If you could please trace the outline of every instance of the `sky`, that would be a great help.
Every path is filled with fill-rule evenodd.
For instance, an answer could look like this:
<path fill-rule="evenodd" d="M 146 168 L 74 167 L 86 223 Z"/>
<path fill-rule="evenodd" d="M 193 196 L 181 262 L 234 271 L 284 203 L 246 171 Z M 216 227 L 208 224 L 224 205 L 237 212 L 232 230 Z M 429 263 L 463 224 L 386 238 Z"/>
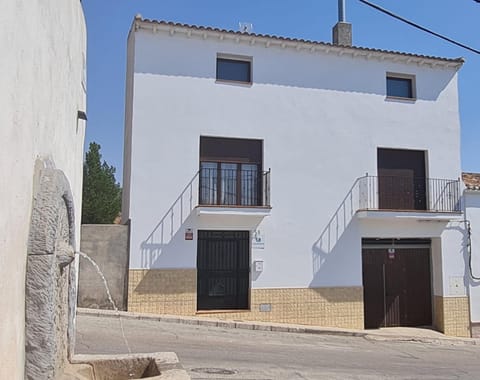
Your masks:
<path fill-rule="evenodd" d="M 93 141 L 100 143 L 103 159 L 117 169 L 116 176 L 118 182 L 122 181 L 126 53 L 126 39 L 134 17 L 138 12 L 145 18 L 237 30 L 239 22 L 251 22 L 255 33 L 320 41 L 331 42 L 332 28 L 338 19 L 337 0 L 122 0 L 82 0 L 87 26 L 87 109 L 88 119 L 85 148 Z M 477 101 L 480 87 L 480 56 L 423 32 L 379 12 L 356 0 L 346 0 L 346 19 L 353 27 L 353 45 L 358 46 L 454 58 L 463 57 L 466 61 L 459 73 L 459 98 L 461 131 L 462 171 L 480 172 L 480 106 Z M 412 21 L 480 51 L 480 4 L 472 0 L 369 0 L 374 3 Z"/>

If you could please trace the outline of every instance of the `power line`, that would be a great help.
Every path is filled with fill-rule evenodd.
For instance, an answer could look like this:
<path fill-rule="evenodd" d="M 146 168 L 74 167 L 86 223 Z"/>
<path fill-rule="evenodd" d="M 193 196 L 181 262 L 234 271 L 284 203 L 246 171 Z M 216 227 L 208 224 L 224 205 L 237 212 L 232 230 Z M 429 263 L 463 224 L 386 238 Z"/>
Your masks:
<path fill-rule="evenodd" d="M 475 49 L 466 45 L 449 38 L 445 36 L 428 29 L 420 25 L 408 20 L 389 11 L 381 7 L 366 0 L 358 0 L 361 2 L 373 8 L 394 18 L 410 25 L 416 28 L 433 35 L 446 41 L 480 55 L 480 50 Z M 480 0 L 473 0 L 477 2 L 480 2 Z"/>

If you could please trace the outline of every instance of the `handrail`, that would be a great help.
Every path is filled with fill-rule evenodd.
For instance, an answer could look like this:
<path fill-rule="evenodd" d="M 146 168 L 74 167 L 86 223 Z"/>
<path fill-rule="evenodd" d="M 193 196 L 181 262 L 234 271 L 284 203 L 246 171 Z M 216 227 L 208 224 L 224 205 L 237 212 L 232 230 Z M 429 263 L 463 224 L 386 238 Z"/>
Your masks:
<path fill-rule="evenodd" d="M 355 188 L 361 179 L 366 178 L 369 176 L 367 175 L 361 177 L 357 177 L 353 184 L 340 204 L 333 214 L 333 215 L 328 222 L 326 226 L 320 235 L 320 238 L 317 240 L 320 241 L 322 236 L 323 236 L 328 229 L 330 224 L 336 219 L 336 216 L 342 208 L 349 197 L 350 197 L 351 202 L 351 206 L 353 206 L 353 200 L 352 198 L 353 192 Z M 353 213 L 351 213 L 352 217 Z M 356 211 L 359 209 L 355 210 Z"/>
<path fill-rule="evenodd" d="M 197 171 L 193 177 L 189 182 L 184 188 L 180 194 L 175 200 L 167 211 L 154 228 L 150 234 L 145 240 L 146 241 L 150 240 L 159 227 L 162 225 L 169 214 L 171 214 L 173 220 L 173 211 L 176 205 L 180 200 L 181 204 L 181 212 L 180 219 L 183 220 L 183 197 L 190 188 L 190 200 L 189 213 L 194 209 L 193 202 L 193 183 L 199 175 L 199 171 Z M 173 230 L 173 223 L 171 223 L 172 227 Z"/>

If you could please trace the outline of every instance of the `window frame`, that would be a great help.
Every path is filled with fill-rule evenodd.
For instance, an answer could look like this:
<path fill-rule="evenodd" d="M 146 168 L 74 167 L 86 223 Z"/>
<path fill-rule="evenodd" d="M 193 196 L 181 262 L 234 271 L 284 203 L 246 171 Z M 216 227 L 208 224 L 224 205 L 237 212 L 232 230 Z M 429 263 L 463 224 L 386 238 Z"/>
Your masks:
<path fill-rule="evenodd" d="M 213 197 L 207 197 L 204 199 L 213 199 L 213 204 L 211 201 L 204 203 L 201 202 L 204 196 L 201 182 L 199 188 L 199 201 L 202 205 L 234 207 L 263 207 L 263 158 L 264 140 L 260 139 L 230 137 L 210 136 L 201 135 L 199 141 L 199 163 L 200 183 L 203 179 L 203 164 L 215 166 L 207 169 L 207 173 L 215 173 L 215 189 Z M 230 169 L 235 171 L 235 200 L 234 204 L 226 203 L 222 202 L 223 192 L 222 187 L 225 170 L 221 165 L 235 165 L 236 169 Z M 243 175 L 248 172 L 252 173 L 256 171 L 256 178 L 243 179 Z M 224 147 L 221 149 L 212 149 L 212 144 Z M 246 166 L 255 166 L 256 169 L 244 169 Z M 244 184 L 250 184 L 246 193 Z M 255 189 L 252 193 L 251 189 Z"/>
<path fill-rule="evenodd" d="M 251 86 L 253 82 L 253 57 L 228 54 L 221 54 L 217 54 L 215 64 L 216 62 L 216 83 L 222 83 L 237 84 L 242 85 Z M 218 65 L 218 60 L 222 60 L 235 62 L 248 63 L 249 73 L 248 71 L 249 81 L 244 81 L 231 79 L 227 79 L 219 78 Z"/>
<path fill-rule="evenodd" d="M 415 75 L 410 74 L 387 72 L 385 81 L 386 89 L 386 98 L 394 100 L 401 100 L 414 101 L 417 99 L 416 86 L 416 79 Z M 410 82 L 410 88 L 411 96 L 406 96 L 390 95 L 389 92 L 388 80 L 391 79 L 404 80 Z"/>

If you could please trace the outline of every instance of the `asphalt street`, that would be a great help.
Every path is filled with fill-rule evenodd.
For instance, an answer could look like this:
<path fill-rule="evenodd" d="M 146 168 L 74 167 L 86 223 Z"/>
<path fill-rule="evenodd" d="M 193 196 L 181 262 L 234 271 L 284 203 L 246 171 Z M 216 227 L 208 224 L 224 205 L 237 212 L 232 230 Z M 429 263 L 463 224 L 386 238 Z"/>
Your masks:
<path fill-rule="evenodd" d="M 153 321 L 121 319 L 131 352 L 144 353 L 162 351 L 175 351 L 183 365 L 193 380 L 258 380 L 333 379 L 436 379 L 480 379 L 480 346 L 464 344 L 381 341 L 358 337 L 333 336 L 222 328 Z M 119 318 L 78 315 L 77 321 L 76 354 L 112 354 L 127 353 L 128 349 L 123 339 Z"/>

